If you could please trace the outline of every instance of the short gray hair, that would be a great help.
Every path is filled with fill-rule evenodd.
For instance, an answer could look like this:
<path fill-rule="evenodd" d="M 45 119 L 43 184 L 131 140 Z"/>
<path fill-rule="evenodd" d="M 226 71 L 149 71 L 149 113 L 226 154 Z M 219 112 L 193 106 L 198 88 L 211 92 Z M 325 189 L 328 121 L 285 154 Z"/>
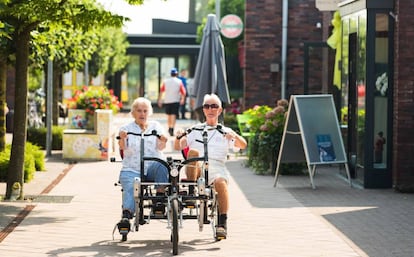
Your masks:
<path fill-rule="evenodd" d="M 206 94 L 204 97 L 203 101 L 203 105 L 209 100 L 214 100 L 215 103 L 219 105 L 220 109 L 222 106 L 222 104 L 220 99 L 216 94 L 212 93 L 213 94 Z"/>
<path fill-rule="evenodd" d="M 153 108 L 151 102 L 151 101 L 146 98 L 142 97 L 137 97 L 133 102 L 131 106 L 131 111 L 135 109 L 138 105 L 143 104 L 145 104 L 148 108 L 148 116 L 151 116 L 153 113 Z"/>

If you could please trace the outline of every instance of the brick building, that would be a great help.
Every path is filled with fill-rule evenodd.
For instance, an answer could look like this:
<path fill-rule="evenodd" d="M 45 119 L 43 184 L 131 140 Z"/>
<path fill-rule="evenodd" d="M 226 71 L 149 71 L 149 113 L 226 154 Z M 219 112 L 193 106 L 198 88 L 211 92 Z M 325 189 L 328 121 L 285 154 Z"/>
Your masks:
<path fill-rule="evenodd" d="M 283 97 L 288 99 L 292 94 L 311 94 L 328 93 L 334 95 L 336 108 L 346 114 L 341 122 L 344 126 L 344 142 L 353 180 L 367 188 L 393 188 L 406 192 L 414 191 L 414 162 L 412 156 L 414 148 L 414 137 L 411 132 L 414 127 L 414 93 L 413 86 L 414 76 L 411 70 L 414 54 L 410 45 L 414 38 L 412 16 L 414 5 L 413 1 L 393 0 L 376 1 L 370 0 L 339 1 L 336 10 L 340 13 L 342 29 L 341 31 L 340 90 L 333 86 L 332 73 L 334 65 L 333 50 L 326 47 L 325 43 L 332 29 L 331 22 L 335 10 L 321 11 L 316 8 L 314 1 L 288 0 L 266 0 L 260 1 L 246 0 L 245 35 L 244 103 L 246 108 L 259 104 L 273 105 L 275 101 Z M 386 141 L 379 146 L 378 134 L 383 134 Z"/>

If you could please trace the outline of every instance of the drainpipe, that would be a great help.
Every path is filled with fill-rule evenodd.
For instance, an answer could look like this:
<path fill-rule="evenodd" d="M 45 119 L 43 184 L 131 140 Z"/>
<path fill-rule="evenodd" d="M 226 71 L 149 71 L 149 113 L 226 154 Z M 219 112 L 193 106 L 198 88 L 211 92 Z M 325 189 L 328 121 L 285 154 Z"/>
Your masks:
<path fill-rule="evenodd" d="M 286 79 L 287 63 L 286 58 L 287 60 L 287 38 L 288 18 L 288 0 L 283 0 L 282 13 L 282 48 L 281 65 L 282 69 L 281 80 L 281 99 L 286 99 Z"/>

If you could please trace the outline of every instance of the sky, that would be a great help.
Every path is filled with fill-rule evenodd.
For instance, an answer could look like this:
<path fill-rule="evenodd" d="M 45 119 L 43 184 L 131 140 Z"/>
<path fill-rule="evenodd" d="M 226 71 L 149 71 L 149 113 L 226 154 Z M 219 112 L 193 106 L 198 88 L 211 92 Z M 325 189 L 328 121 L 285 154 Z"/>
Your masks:
<path fill-rule="evenodd" d="M 124 25 L 124 32 L 131 34 L 152 34 L 152 18 L 164 19 L 184 22 L 188 22 L 189 0 L 169 0 L 165 1 L 161 0 L 144 0 L 144 5 L 133 6 L 128 4 L 123 0 L 96 0 L 99 2 L 108 10 L 114 13 L 130 18 L 131 20 Z"/>

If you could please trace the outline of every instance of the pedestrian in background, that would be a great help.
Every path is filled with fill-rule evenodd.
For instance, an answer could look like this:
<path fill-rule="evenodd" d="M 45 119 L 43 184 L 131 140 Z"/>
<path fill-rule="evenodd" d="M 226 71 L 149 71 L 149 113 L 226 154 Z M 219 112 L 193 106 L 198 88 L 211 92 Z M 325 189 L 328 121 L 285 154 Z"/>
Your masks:
<path fill-rule="evenodd" d="M 189 94 L 187 86 L 187 71 L 186 69 L 182 69 L 180 70 L 180 74 L 178 77 L 182 82 L 186 91 L 185 99 L 184 100 L 184 104 L 181 104 L 180 106 L 180 110 L 179 110 L 181 115 L 181 119 L 186 119 L 186 115 L 185 117 L 186 112 L 186 108 L 187 98 Z"/>
<path fill-rule="evenodd" d="M 176 120 L 179 114 L 179 108 L 181 104 L 184 104 L 186 94 L 186 90 L 181 80 L 177 78 L 178 74 L 178 70 L 176 68 L 172 68 L 170 73 L 171 77 L 164 80 L 161 86 L 159 95 L 158 100 L 158 106 L 161 108 L 164 104 L 165 108 L 165 112 L 167 115 L 167 119 L 168 131 L 171 137 L 174 135 L 174 129 L 176 122 Z"/>

